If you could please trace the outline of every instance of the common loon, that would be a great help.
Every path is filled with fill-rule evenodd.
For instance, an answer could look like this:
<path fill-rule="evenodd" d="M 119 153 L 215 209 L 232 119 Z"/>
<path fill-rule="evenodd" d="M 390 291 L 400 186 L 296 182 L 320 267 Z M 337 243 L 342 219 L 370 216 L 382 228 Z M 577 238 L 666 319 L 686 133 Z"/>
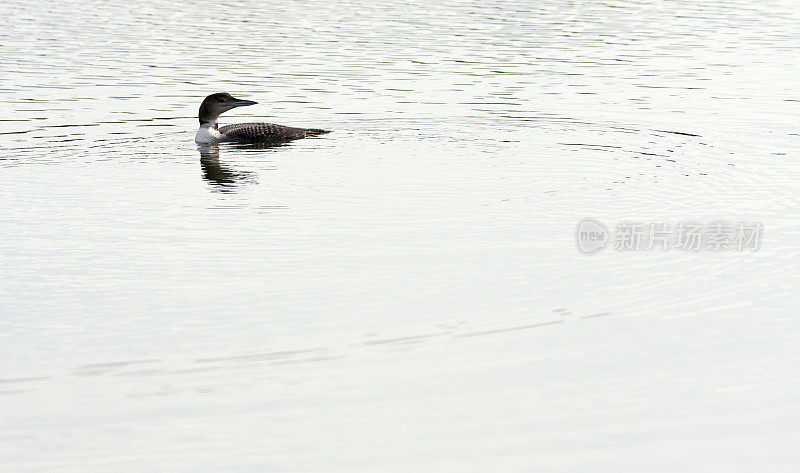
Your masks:
<path fill-rule="evenodd" d="M 237 107 L 255 105 L 257 102 L 235 98 L 228 93 L 216 93 L 206 97 L 200 106 L 198 115 L 200 127 L 195 137 L 195 142 L 203 144 L 226 142 L 252 143 L 285 141 L 303 138 L 310 136 L 328 133 L 330 130 L 297 128 L 267 123 L 245 123 L 229 125 L 219 127 L 217 121 L 220 114 Z"/>

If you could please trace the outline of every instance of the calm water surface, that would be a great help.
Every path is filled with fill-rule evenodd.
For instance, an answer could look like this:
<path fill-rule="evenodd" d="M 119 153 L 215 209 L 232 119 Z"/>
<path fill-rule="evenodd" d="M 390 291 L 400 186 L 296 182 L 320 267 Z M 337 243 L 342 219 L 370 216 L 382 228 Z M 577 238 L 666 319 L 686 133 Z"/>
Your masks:
<path fill-rule="evenodd" d="M 0 448 L 0 471 L 28 472 L 501 471 L 796 471 L 800 464 L 797 289 L 800 277 L 798 130 L 798 3 L 793 1 L 417 2 L 197 2 L 44 2 L 11 0 L 0 36 Z M 761 221 L 765 231 L 758 252 L 603 252 L 587 257 L 575 248 L 575 225 L 586 216 L 605 222 Z M 203 97 L 219 90 L 261 103 L 223 115 L 222 124 L 254 120 L 333 129 L 335 133 L 275 147 L 195 146 L 196 110 Z"/>

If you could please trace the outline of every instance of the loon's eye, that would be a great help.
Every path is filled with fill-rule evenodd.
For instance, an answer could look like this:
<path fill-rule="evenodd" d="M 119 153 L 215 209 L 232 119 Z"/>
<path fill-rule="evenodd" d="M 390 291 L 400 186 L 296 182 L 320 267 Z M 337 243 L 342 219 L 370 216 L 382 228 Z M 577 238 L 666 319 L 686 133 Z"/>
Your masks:
<path fill-rule="evenodd" d="M 225 99 L 220 97 L 221 98 L 219 98 L 216 100 L 220 103 L 222 103 L 226 100 Z"/>

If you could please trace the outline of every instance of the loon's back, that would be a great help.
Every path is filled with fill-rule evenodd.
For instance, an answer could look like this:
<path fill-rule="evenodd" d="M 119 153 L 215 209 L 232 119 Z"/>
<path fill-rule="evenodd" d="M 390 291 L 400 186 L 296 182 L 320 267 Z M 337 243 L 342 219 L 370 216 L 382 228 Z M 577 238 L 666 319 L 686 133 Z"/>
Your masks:
<path fill-rule="evenodd" d="M 245 143 L 279 141 L 285 141 L 304 138 L 310 136 L 330 133 L 330 130 L 297 128 L 274 124 L 266 123 L 240 123 L 219 127 L 219 131 L 221 135 L 221 141 L 226 142 L 241 142 Z"/>

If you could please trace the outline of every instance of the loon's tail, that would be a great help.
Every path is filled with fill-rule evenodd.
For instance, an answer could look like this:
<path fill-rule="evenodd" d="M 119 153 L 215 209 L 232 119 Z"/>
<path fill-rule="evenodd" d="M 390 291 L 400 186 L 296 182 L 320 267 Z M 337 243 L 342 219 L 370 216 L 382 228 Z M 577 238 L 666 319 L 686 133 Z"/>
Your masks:
<path fill-rule="evenodd" d="M 326 134 L 331 132 L 331 130 L 315 129 L 304 129 L 305 132 L 307 136 Z"/>

